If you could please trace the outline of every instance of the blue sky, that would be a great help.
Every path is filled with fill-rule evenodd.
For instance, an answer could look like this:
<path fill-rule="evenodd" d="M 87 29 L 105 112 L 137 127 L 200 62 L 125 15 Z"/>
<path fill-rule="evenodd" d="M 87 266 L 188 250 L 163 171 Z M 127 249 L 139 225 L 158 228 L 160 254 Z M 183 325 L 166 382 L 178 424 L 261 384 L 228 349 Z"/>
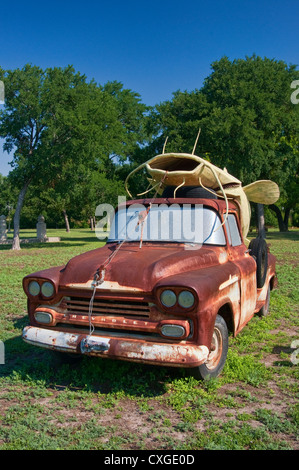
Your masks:
<path fill-rule="evenodd" d="M 98 1 L 54 0 L 50 1 L 0 1 L 0 65 L 5 69 L 22 68 L 27 62 L 43 68 L 57 66 L 64 67 L 70 64 L 78 71 L 100 84 L 113 80 L 121 81 L 124 86 L 140 94 L 143 102 L 150 106 L 172 98 L 172 93 L 177 90 L 188 91 L 201 88 L 204 80 L 211 72 L 211 63 L 225 55 L 231 60 L 255 54 L 261 56 L 284 61 L 288 64 L 299 64 L 298 24 L 299 14 L 299 0 L 180 0 L 154 0 Z M 11 157 L 4 153 L 0 144 L 0 174 L 8 174 Z"/>

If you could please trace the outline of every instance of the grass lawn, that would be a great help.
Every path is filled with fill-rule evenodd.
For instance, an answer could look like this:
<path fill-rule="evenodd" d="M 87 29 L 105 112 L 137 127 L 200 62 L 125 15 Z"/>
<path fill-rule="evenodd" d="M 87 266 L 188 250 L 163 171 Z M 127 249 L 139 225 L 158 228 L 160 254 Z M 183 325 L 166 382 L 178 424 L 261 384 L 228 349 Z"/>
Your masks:
<path fill-rule="evenodd" d="M 22 329 L 28 322 L 26 311 L 26 298 L 22 289 L 22 277 L 38 270 L 66 263 L 73 256 L 95 248 L 102 244 L 89 229 L 80 229 L 67 234 L 64 230 L 47 230 L 48 236 L 62 237 L 59 243 L 37 244 L 22 244 L 22 251 L 14 252 L 8 246 L 0 246 L 0 340 L 5 344 L 5 364 L 0 366 L 0 450 L 34 449 L 161 450 L 241 449 L 258 450 L 298 450 L 298 424 L 299 418 L 298 395 L 298 368 L 299 356 L 294 349 L 294 341 L 299 339 L 298 317 L 299 305 L 299 229 L 283 234 L 270 230 L 266 236 L 271 250 L 277 257 L 278 289 L 271 294 L 270 313 L 266 318 L 254 317 L 236 338 L 230 337 L 230 347 L 226 365 L 220 377 L 207 383 L 199 382 L 184 370 L 155 367 L 86 357 L 75 366 L 57 364 L 50 352 L 25 344 L 21 338 Z M 36 231 L 22 231 L 22 238 L 34 237 Z"/>

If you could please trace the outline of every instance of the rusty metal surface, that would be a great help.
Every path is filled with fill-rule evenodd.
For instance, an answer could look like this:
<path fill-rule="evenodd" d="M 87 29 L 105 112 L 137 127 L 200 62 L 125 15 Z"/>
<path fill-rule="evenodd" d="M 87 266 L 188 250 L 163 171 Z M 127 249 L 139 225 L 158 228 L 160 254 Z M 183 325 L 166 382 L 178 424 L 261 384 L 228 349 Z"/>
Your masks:
<path fill-rule="evenodd" d="M 238 334 L 251 318 L 265 303 L 269 281 L 274 287 L 275 273 L 275 258 L 269 253 L 269 263 L 266 281 L 262 289 L 256 288 L 256 263 L 243 242 L 240 246 L 203 246 L 197 250 L 186 250 L 183 243 L 144 243 L 141 250 L 137 241 L 124 244 L 106 270 L 104 282 L 96 288 L 92 313 L 89 317 L 89 304 L 93 290 L 92 284 L 95 271 L 116 248 L 116 243 L 110 243 L 102 247 L 75 257 L 65 266 L 42 271 L 25 277 L 22 283 L 29 299 L 28 306 L 30 326 L 24 329 L 23 339 L 36 345 L 92 355 L 164 365 L 194 367 L 206 361 L 212 348 L 215 319 L 218 312 L 224 308 L 227 320 L 234 335 Z M 178 294 L 183 289 L 193 293 L 195 298 L 194 305 L 187 309 L 176 304 L 170 308 L 163 307 L 160 300 L 160 293 L 167 287 Z M 28 284 L 33 278 L 40 283 L 48 279 L 55 285 L 55 296 L 47 300 L 40 295 L 34 298 L 28 295 Z M 164 337 L 161 328 L 168 323 L 184 328 L 185 334 L 179 338 Z M 222 200 L 204 200 L 205 204 L 224 216 L 226 206 Z M 50 313 L 53 319 L 49 325 L 40 325 L 33 316 L 36 311 Z M 91 321 L 94 328 L 92 339 L 95 343 L 86 344 L 86 351 L 82 345 L 88 336 Z M 189 199 L 163 200 L 156 202 L 181 203 L 191 203 Z M 231 205 L 230 210 L 236 214 L 236 208 Z M 144 204 L 148 202 L 138 200 Z"/>
<path fill-rule="evenodd" d="M 101 336 L 91 336 L 90 341 L 91 346 L 89 349 L 84 340 L 88 340 L 88 335 L 70 333 L 29 326 L 24 328 L 23 333 L 23 338 L 25 342 L 49 349 L 73 353 L 82 353 L 91 356 L 106 357 L 131 361 L 146 362 L 150 364 L 155 364 L 176 367 L 194 367 L 199 365 L 206 361 L 209 354 L 208 348 L 204 346 L 187 345 L 183 343 L 178 344 L 156 343 L 151 342 L 126 339 L 118 339 Z"/>

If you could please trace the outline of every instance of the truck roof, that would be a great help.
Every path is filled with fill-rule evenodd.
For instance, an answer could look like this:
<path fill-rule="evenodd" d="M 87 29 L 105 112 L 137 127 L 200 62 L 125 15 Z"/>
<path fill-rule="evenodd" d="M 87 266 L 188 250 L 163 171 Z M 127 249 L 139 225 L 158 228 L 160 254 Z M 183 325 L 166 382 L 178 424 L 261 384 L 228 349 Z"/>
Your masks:
<path fill-rule="evenodd" d="M 145 206 L 152 204 L 168 204 L 166 205 L 177 204 L 181 205 L 185 204 L 189 204 L 193 205 L 197 204 L 201 204 L 207 207 L 207 206 L 215 210 L 219 213 L 222 214 L 226 212 L 226 202 L 222 199 L 216 199 L 194 198 L 180 198 L 161 198 L 149 199 L 151 198 L 143 199 L 139 199 L 129 200 L 124 203 L 127 206 L 134 204 L 141 204 Z M 229 202 L 228 206 L 230 211 L 239 211 L 235 202 Z M 119 207 L 123 207 L 121 203 Z"/>

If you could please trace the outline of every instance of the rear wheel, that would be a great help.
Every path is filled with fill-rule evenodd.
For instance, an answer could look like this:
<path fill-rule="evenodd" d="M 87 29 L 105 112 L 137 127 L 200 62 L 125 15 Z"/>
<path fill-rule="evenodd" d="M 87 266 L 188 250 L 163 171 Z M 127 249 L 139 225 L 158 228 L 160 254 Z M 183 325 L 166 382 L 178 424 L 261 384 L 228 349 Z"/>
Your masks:
<path fill-rule="evenodd" d="M 257 270 L 256 274 L 257 280 L 257 287 L 261 289 L 264 285 L 266 279 L 268 264 L 268 248 L 265 239 L 261 237 L 258 237 L 250 242 L 249 247 L 251 255 L 255 258 L 257 265 Z"/>
<path fill-rule="evenodd" d="M 221 372 L 225 364 L 226 359 L 228 350 L 228 329 L 225 320 L 219 315 L 217 315 L 215 323 L 213 335 L 212 340 L 210 353 L 206 362 L 194 369 L 193 374 L 198 378 L 204 380 L 208 380 L 217 377 Z"/>

